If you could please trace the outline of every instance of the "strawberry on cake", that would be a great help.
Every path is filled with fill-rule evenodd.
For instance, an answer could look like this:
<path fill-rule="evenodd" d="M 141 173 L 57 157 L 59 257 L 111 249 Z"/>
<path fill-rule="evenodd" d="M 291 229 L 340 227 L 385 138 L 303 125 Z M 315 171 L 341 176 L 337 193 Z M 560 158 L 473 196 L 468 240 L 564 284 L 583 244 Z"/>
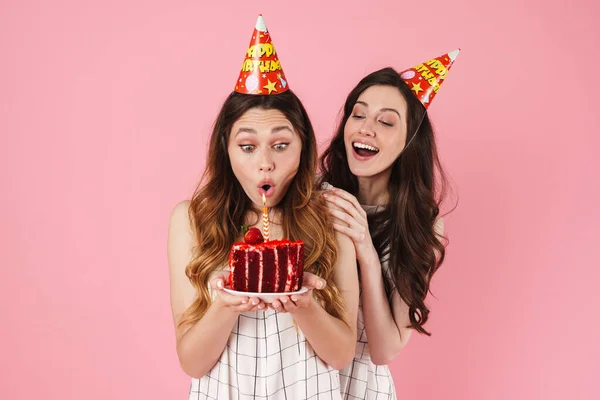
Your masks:
<path fill-rule="evenodd" d="M 229 265 L 230 271 L 229 280 L 230 288 L 236 291 L 256 293 L 281 293 L 294 292 L 300 290 L 302 286 L 304 258 L 304 241 L 296 241 L 292 242 L 286 239 L 265 241 L 259 228 L 251 228 L 244 234 L 244 242 L 233 243 L 229 257 Z"/>

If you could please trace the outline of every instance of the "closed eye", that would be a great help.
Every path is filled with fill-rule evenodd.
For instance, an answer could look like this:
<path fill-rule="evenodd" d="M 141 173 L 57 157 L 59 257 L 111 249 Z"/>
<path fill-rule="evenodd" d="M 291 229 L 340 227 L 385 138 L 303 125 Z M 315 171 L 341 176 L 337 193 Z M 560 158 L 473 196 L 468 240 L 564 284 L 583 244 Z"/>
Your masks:
<path fill-rule="evenodd" d="M 380 123 L 386 126 L 391 127 L 393 126 L 393 124 L 385 122 L 386 121 L 380 121 Z"/>
<path fill-rule="evenodd" d="M 351 117 L 355 119 L 362 119 L 365 117 L 360 115 L 354 114 L 352 114 Z"/>

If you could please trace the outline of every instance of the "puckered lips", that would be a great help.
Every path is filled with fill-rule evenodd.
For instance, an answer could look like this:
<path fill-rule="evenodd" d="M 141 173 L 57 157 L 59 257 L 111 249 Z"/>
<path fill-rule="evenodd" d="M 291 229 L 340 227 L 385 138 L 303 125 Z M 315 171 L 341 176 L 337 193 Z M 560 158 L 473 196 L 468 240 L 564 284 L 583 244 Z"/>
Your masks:
<path fill-rule="evenodd" d="M 275 184 L 273 180 L 271 179 L 263 179 L 257 184 L 259 195 L 261 196 L 264 194 L 267 198 L 272 196 L 274 194 L 275 188 Z"/>

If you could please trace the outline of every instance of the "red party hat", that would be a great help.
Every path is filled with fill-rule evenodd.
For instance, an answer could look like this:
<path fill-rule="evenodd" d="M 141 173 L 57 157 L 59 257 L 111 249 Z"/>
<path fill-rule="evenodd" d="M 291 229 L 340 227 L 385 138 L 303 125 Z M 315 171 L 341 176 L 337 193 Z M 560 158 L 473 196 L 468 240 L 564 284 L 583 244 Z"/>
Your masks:
<path fill-rule="evenodd" d="M 433 100 L 460 51 L 460 49 L 458 49 L 403 71 L 400 74 L 401 78 L 407 83 L 413 93 L 427 109 Z"/>
<path fill-rule="evenodd" d="M 282 93 L 290 89 L 287 82 L 270 35 L 268 31 L 262 15 L 259 14 L 254 30 L 245 58 L 242 65 L 240 74 L 234 90 L 239 93 L 248 94 L 269 95 Z"/>

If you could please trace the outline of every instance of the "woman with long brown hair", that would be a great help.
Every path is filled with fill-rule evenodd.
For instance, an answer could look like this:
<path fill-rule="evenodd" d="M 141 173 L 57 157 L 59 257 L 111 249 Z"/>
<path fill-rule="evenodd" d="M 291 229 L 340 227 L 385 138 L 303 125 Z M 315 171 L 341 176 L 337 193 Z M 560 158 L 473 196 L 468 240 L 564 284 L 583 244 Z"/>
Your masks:
<path fill-rule="evenodd" d="M 182 369 L 191 377 L 190 399 L 209 398 L 227 399 L 264 398 L 281 399 L 340 398 L 338 370 L 351 362 L 354 353 L 358 299 L 358 279 L 352 241 L 331 228 L 326 204 L 314 182 L 318 159 L 315 135 L 306 111 L 287 83 L 263 20 L 259 17 L 235 90 L 225 101 L 215 122 L 210 141 L 204 175 L 191 200 L 179 203 L 173 210 L 170 221 L 168 247 L 171 284 L 171 302 L 176 331 L 176 347 Z M 304 240 L 304 262 L 306 287 L 313 283 L 319 289 L 289 296 L 283 294 L 277 299 L 281 312 L 269 308 L 255 297 L 237 296 L 223 290 L 229 253 L 233 244 L 242 240 L 241 226 L 259 227 L 263 194 L 267 197 L 270 225 L 270 239 Z"/>
<path fill-rule="evenodd" d="M 385 68 L 374 72 L 362 79 L 347 97 L 338 130 L 321 158 L 321 186 L 330 189 L 325 196 L 329 202 L 335 229 L 353 239 L 358 264 L 361 292 L 358 319 L 357 343 L 354 361 L 340 372 L 343 399 L 396 398 L 395 387 L 387 366 L 407 344 L 413 330 L 430 335 L 424 327 L 430 311 L 425 302 L 431 279 L 444 260 L 445 246 L 442 221 L 439 215 L 439 206 L 444 197 L 446 179 L 438 158 L 434 134 L 427 110 L 458 53 L 455 51 L 400 73 L 391 68 Z"/>

